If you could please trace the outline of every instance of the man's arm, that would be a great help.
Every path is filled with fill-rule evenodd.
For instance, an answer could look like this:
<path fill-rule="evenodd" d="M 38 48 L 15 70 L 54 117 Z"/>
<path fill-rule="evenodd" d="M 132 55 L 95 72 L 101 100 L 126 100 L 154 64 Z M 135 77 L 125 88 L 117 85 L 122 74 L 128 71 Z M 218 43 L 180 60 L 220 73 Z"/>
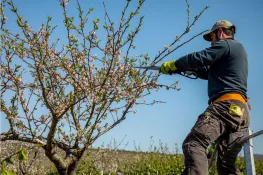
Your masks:
<path fill-rule="evenodd" d="M 196 72 L 198 77 L 199 78 L 204 80 L 208 80 L 208 78 L 210 66 L 205 66 L 207 67 L 198 68 Z"/>
<path fill-rule="evenodd" d="M 195 52 L 182 57 L 175 61 L 175 67 L 179 69 L 186 69 L 184 70 L 190 69 L 199 68 L 211 65 L 216 60 L 221 58 L 224 57 L 229 54 L 229 47 L 227 42 L 223 40 L 221 40 L 217 42 L 212 46 L 206 49 L 199 52 Z"/>

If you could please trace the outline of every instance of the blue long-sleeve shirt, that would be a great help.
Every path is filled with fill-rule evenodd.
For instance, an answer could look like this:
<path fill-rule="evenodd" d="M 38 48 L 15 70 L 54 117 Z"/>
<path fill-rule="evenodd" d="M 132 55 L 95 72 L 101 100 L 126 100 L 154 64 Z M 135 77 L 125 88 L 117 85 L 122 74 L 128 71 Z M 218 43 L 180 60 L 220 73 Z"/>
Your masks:
<path fill-rule="evenodd" d="M 195 52 L 187 55 L 180 58 L 175 62 L 175 66 L 179 69 L 189 70 L 198 68 L 198 74 L 200 78 L 208 80 L 208 93 L 209 99 L 208 103 L 212 102 L 216 99 L 224 94 L 229 93 L 239 93 L 247 99 L 247 88 L 248 66 L 248 61 L 246 52 L 242 44 L 237 41 L 233 39 L 225 39 L 217 42 L 212 46 L 206 49 L 199 52 Z"/>

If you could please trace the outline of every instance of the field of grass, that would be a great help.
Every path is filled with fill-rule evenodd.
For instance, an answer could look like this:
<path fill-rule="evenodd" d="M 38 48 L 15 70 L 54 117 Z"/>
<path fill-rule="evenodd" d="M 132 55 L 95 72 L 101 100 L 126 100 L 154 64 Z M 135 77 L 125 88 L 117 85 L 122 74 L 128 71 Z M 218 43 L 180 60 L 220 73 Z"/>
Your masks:
<path fill-rule="evenodd" d="M 178 149 L 176 147 L 174 151 L 169 151 L 166 147 L 161 145 L 160 147 L 156 147 L 152 150 L 147 152 L 135 151 L 129 151 L 113 149 L 109 148 L 101 149 L 90 149 L 89 155 L 87 156 L 81 164 L 78 169 L 77 174 L 83 175 L 88 174 L 97 174 L 101 175 L 103 171 L 103 175 L 140 174 L 177 175 L 181 174 L 184 169 L 184 159 L 183 155 L 178 153 Z M 2 142 L 1 145 L 1 150 L 0 154 L 1 160 L 9 155 L 22 148 L 24 148 L 29 151 L 26 152 L 27 156 L 27 161 L 20 162 L 15 155 L 11 160 L 12 163 L 5 163 L 5 168 L 10 170 L 16 174 L 53 175 L 57 174 L 55 167 L 47 158 L 44 154 L 43 148 L 35 147 L 32 145 L 10 142 L 12 143 Z M 240 169 L 243 175 L 245 173 L 245 163 L 243 157 L 238 157 L 236 164 Z M 256 166 L 257 174 L 263 174 L 263 160 L 255 160 Z"/>

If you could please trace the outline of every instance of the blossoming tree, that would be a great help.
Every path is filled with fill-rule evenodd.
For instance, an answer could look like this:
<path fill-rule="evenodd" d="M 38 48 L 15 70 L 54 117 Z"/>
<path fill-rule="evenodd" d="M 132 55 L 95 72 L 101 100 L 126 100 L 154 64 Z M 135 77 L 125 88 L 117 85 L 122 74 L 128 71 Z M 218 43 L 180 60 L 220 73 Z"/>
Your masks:
<path fill-rule="evenodd" d="M 56 27 L 51 25 L 52 18 L 50 16 L 42 25 L 39 30 L 34 31 L 23 18 L 12 0 L 2 0 L 1 5 L 1 109 L 1 116 L 8 120 L 10 128 L 8 132 L 1 133 L 1 141 L 14 140 L 33 143 L 44 149 L 46 155 L 54 164 L 60 174 L 73 174 L 90 147 L 98 138 L 122 122 L 130 112 L 135 112 L 136 105 L 159 103 L 158 101 L 148 102 L 141 102 L 144 97 L 150 94 L 152 90 L 157 90 L 163 87 L 177 90 L 176 83 L 171 85 L 162 85 L 157 82 L 159 75 L 147 70 L 134 69 L 133 66 L 152 66 L 157 64 L 165 57 L 204 32 L 195 35 L 185 42 L 176 45 L 181 38 L 188 33 L 198 19 L 208 7 L 204 8 L 191 22 L 189 4 L 187 10 L 188 17 L 186 30 L 180 35 L 175 37 L 174 41 L 160 51 L 153 59 L 146 54 L 135 56 L 130 55 L 131 49 L 135 49 L 134 40 L 143 23 L 143 17 L 137 17 L 145 0 L 138 0 L 138 4 L 134 11 L 128 13 L 128 7 L 132 1 L 128 0 L 122 11 L 119 21 L 112 21 L 104 3 L 105 17 L 102 23 L 99 19 L 87 20 L 93 8 L 85 11 L 79 1 L 77 0 L 78 19 L 69 16 L 67 6 L 69 0 L 59 0 L 64 16 L 63 22 L 67 33 L 66 37 L 68 41 L 59 49 L 59 39 L 55 40 L 52 34 Z M 17 28 L 21 31 L 17 33 L 10 32 L 6 24 L 8 20 L 4 12 L 9 9 L 16 15 Z M 106 34 L 102 39 L 97 36 L 97 30 L 103 30 Z M 137 26 L 130 26 L 131 21 L 136 18 L 139 20 Z M 89 22 L 93 25 L 88 32 L 85 27 Z M 66 154 L 58 154 L 58 149 Z"/>

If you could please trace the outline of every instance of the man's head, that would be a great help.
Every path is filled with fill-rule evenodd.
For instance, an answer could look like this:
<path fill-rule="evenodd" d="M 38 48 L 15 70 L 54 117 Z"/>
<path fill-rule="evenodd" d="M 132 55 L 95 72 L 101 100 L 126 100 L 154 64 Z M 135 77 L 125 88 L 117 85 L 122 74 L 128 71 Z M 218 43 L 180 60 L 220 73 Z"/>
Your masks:
<path fill-rule="evenodd" d="M 234 33 L 235 35 L 236 30 L 235 26 L 228 21 L 224 20 L 220 20 L 215 23 L 209 32 L 208 32 L 204 35 L 203 36 L 204 39 L 211 42 L 211 46 L 212 45 L 216 42 L 223 39 L 230 38 L 234 38 Z"/>

